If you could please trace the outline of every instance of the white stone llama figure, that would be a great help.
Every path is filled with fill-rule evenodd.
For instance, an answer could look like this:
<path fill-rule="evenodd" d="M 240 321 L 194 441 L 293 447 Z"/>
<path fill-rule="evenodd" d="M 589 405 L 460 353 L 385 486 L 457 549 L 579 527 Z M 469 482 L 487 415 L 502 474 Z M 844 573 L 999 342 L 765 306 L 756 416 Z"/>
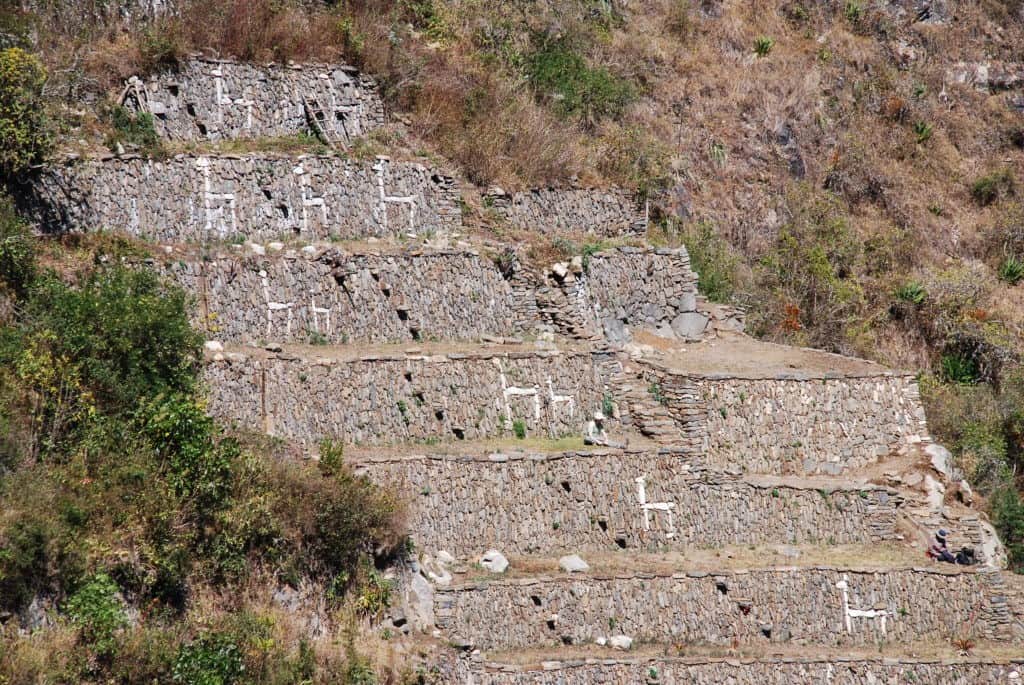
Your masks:
<path fill-rule="evenodd" d="M 313 328 L 316 333 L 324 335 L 328 337 L 331 335 L 331 307 L 317 307 L 315 297 L 315 289 L 310 288 L 310 310 L 313 321 Z M 320 315 L 323 315 L 325 319 L 325 327 L 323 331 L 320 330 L 319 319 Z"/>
<path fill-rule="evenodd" d="M 552 379 L 549 375 L 547 379 L 548 394 L 554 416 L 557 419 L 557 408 L 559 404 L 568 404 L 569 416 L 570 420 L 574 417 L 575 403 L 573 395 L 563 395 L 555 393 Z"/>
<path fill-rule="evenodd" d="M 362 135 L 363 104 L 361 100 L 354 105 L 342 105 L 331 75 L 327 73 L 319 73 L 318 78 L 329 92 L 330 98 L 329 111 L 335 114 L 335 120 L 329 123 L 334 129 L 335 134 L 341 133 L 347 143 L 353 138 Z M 356 114 L 351 118 L 347 115 Z"/>
<path fill-rule="evenodd" d="M 521 387 L 509 386 L 504 372 L 500 372 L 500 377 L 503 395 L 503 405 L 507 420 L 510 425 L 513 421 L 513 413 L 510 398 L 520 396 L 533 397 L 533 412 L 535 421 L 539 421 L 541 416 L 539 389 L 536 385 L 531 387 Z"/>
<path fill-rule="evenodd" d="M 200 171 L 203 178 L 203 195 L 205 219 L 205 237 L 209 236 L 212 231 L 221 239 L 226 238 L 229 233 L 237 234 L 236 207 L 236 198 L 234 193 L 214 193 L 212 189 L 211 162 L 207 157 L 199 157 L 195 163 L 196 168 Z M 225 221 L 225 205 L 229 214 L 229 220 Z M 216 231 L 213 230 L 216 219 Z"/>
<path fill-rule="evenodd" d="M 675 538 L 675 530 L 673 516 L 673 510 L 676 503 L 666 502 L 648 503 L 646 491 L 646 475 L 635 478 L 638 488 L 637 498 L 643 515 L 643 525 L 645 531 L 649 531 L 651 523 L 650 520 L 651 512 L 664 512 L 667 519 L 667 526 L 666 537 L 670 539 Z"/>
<path fill-rule="evenodd" d="M 286 323 L 286 336 L 290 337 L 291 333 L 293 302 L 281 303 L 272 301 L 270 297 L 270 291 L 268 274 L 265 270 L 261 270 L 259 274 L 262 283 L 262 287 L 267 308 L 267 316 L 266 337 L 270 339 L 274 315 L 275 313 L 285 311 L 287 316 Z"/>
<path fill-rule="evenodd" d="M 396 196 L 388 195 L 385 190 L 384 176 L 388 163 L 388 159 L 384 157 L 378 157 L 372 168 L 376 171 L 379 200 L 374 210 L 374 219 L 381 225 L 384 235 L 389 233 L 387 204 L 403 204 L 408 206 L 409 232 L 415 235 L 416 231 L 416 211 L 417 207 L 416 196 Z"/>
<path fill-rule="evenodd" d="M 210 72 L 215 77 L 215 100 L 217 107 L 217 111 L 218 123 L 224 124 L 224 112 L 225 108 L 235 106 L 241 106 L 246 108 L 246 117 L 244 125 L 244 130 L 251 130 L 253 126 L 253 121 L 254 101 L 241 98 L 235 99 L 229 96 L 226 90 L 223 78 L 223 72 L 220 68 L 216 68 Z"/>
<path fill-rule="evenodd" d="M 325 199 L 314 195 L 311 185 L 309 173 L 300 162 L 293 170 L 293 174 L 297 176 L 300 186 L 302 205 L 302 233 L 309 233 L 309 214 L 310 208 L 318 208 L 321 214 L 322 224 L 326 228 L 328 224 L 328 210 Z"/>
<path fill-rule="evenodd" d="M 886 635 L 886 630 L 888 611 L 875 609 L 854 609 L 850 607 L 849 600 L 849 575 L 844 573 L 842 579 L 836 583 L 836 587 L 841 591 L 845 626 L 848 635 L 853 632 L 852 619 L 857 618 L 863 618 L 878 619 L 880 631 L 882 635 Z"/>

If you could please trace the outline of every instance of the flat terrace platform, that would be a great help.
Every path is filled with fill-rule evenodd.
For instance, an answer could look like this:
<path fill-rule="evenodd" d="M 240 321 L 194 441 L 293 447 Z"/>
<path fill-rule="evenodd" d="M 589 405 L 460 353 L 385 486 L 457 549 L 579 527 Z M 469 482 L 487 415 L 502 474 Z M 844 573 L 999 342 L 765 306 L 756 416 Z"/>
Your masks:
<path fill-rule="evenodd" d="M 675 373 L 706 377 L 720 376 L 747 379 L 776 379 L 786 377 L 796 379 L 868 377 L 905 374 L 870 361 L 807 348 L 801 348 L 760 341 L 745 335 L 722 333 L 718 338 L 687 344 L 658 337 L 646 332 L 639 332 L 635 337 L 644 352 L 644 360 Z"/>

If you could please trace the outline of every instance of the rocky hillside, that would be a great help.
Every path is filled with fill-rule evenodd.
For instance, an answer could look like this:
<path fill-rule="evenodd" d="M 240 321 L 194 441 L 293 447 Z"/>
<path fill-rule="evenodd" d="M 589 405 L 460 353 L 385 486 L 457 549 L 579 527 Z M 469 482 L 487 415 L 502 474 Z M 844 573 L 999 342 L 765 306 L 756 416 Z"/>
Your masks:
<path fill-rule="evenodd" d="M 1024 623 L 1024 501 L 1024 367 L 1020 366 L 1024 255 L 1024 5 L 1019 0 L 968 2 L 633 0 L 302 2 L 298 0 L 0 0 L 0 668 L 0 683 L 585 682 L 1016 682 Z M 977 566 L 942 565 L 923 556 L 939 527 L 976 552 Z"/>

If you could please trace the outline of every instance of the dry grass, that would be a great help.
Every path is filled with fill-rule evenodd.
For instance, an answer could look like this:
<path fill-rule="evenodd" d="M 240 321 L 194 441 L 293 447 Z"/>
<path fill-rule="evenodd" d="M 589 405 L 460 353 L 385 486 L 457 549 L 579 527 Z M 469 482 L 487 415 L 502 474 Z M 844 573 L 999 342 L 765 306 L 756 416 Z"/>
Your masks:
<path fill-rule="evenodd" d="M 589 552 L 582 555 L 591 568 L 586 575 L 607 575 L 627 573 L 642 573 L 670 574 L 686 570 L 713 572 L 747 569 L 764 569 L 780 567 L 808 568 L 822 565 L 841 568 L 902 568 L 928 565 L 923 547 L 889 543 L 866 547 L 862 545 L 788 545 L 730 546 L 712 549 L 689 548 L 682 552 L 645 553 L 629 552 Z M 557 556 L 552 558 L 512 556 L 508 570 L 503 576 L 495 576 L 479 568 L 470 569 L 467 579 L 456 576 L 456 582 L 493 579 L 526 578 L 539 575 L 549 576 L 562 576 Z M 788 556 L 797 551 L 799 557 Z"/>

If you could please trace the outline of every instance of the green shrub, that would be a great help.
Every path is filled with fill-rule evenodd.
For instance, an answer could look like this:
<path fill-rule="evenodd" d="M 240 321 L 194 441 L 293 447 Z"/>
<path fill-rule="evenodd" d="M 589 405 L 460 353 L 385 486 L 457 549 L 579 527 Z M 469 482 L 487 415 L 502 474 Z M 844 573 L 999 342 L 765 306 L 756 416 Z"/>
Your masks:
<path fill-rule="evenodd" d="M 590 67 L 582 56 L 564 40 L 545 43 L 528 57 L 526 65 L 527 73 L 534 89 L 541 98 L 550 102 L 557 113 L 566 118 L 578 118 L 589 126 L 606 117 L 619 117 L 635 96 L 634 89 L 628 82 L 615 76 L 602 67 Z"/>
<path fill-rule="evenodd" d="M 343 681 L 347 685 L 377 685 L 378 681 L 376 674 L 369 660 L 357 652 L 354 645 L 354 636 L 348 635 L 346 641 L 346 664 Z"/>
<path fill-rule="evenodd" d="M 207 515 L 224 508 L 231 493 L 232 477 L 232 464 L 239 458 L 239 448 L 232 439 L 215 441 L 216 429 L 215 424 L 193 397 L 182 394 L 159 395 L 142 409 L 141 416 L 142 429 L 155 449 L 156 456 L 166 464 L 169 483 L 177 495 L 193 502 L 197 509 Z"/>
<path fill-rule="evenodd" d="M 357 579 L 359 569 L 364 560 L 382 549 L 393 550 L 400 544 L 397 525 L 400 511 L 395 501 L 375 486 L 364 476 L 356 476 L 349 467 L 344 467 L 306 496 L 312 498 L 313 512 L 309 535 L 306 542 L 312 555 L 311 567 L 340 585 L 338 594 Z"/>
<path fill-rule="evenodd" d="M 956 460 L 956 465 L 979 492 L 987 497 L 990 516 L 1008 552 L 1011 568 L 1024 573 L 1024 505 L 1014 483 L 1014 475 L 1024 463 L 1024 374 L 1018 366 L 1004 371 L 997 388 L 993 385 L 940 382 L 932 375 L 921 378 L 921 395 L 933 434 L 949 446 Z"/>
<path fill-rule="evenodd" d="M 754 50 L 758 57 L 766 57 L 772 50 L 775 44 L 774 39 L 766 36 L 760 36 L 755 39 Z"/>
<path fill-rule="evenodd" d="M 356 601 L 356 608 L 359 613 L 365 616 L 377 617 L 390 606 L 392 597 L 393 585 L 392 581 L 385 577 L 375 569 L 370 569 L 367 573 L 360 590 L 359 596 Z"/>
<path fill-rule="evenodd" d="M 1010 169 L 1003 169 L 991 173 L 976 180 L 971 189 L 972 196 L 979 205 L 986 206 L 991 204 L 1004 195 L 1012 193 L 1015 186 L 1015 179 Z"/>
<path fill-rule="evenodd" d="M 858 1 L 850 0 L 846 4 L 844 8 L 844 16 L 850 23 L 855 24 L 859 23 L 863 19 L 864 13 L 863 7 Z"/>
<path fill-rule="evenodd" d="M 517 419 L 513 421 L 513 432 L 516 438 L 522 440 L 526 438 L 527 433 L 527 429 L 526 422 L 522 419 Z"/>
<path fill-rule="evenodd" d="M 0 195 L 0 289 L 7 288 L 19 297 L 24 297 L 34 279 L 36 271 L 35 265 L 34 240 L 25 224 L 17 217 L 12 202 L 5 196 Z"/>
<path fill-rule="evenodd" d="M 910 281 L 898 288 L 895 293 L 897 300 L 918 306 L 924 303 L 927 296 L 927 292 L 924 286 L 920 282 L 914 281 Z"/>
<path fill-rule="evenodd" d="M 600 242 L 595 243 L 587 243 L 583 245 L 581 252 L 582 264 L 584 272 L 589 272 L 590 261 L 592 256 L 600 252 L 605 249 L 605 245 Z"/>
<path fill-rule="evenodd" d="M 682 234 L 682 239 L 690 258 L 691 264 L 698 277 L 698 291 L 712 302 L 727 303 L 732 301 L 737 287 L 739 258 L 726 240 L 719 235 L 712 224 L 704 222 L 688 226 Z"/>
<path fill-rule="evenodd" d="M 864 265 L 864 243 L 857 238 L 845 209 L 836 196 L 802 184 L 787 195 L 787 204 L 791 214 L 791 220 L 781 228 L 774 244 L 758 263 L 757 280 L 760 287 L 774 295 L 767 316 L 777 331 L 794 342 L 836 350 L 841 349 L 849 326 L 864 305 L 864 294 L 857 277 Z"/>
<path fill-rule="evenodd" d="M 115 150 L 119 144 L 129 149 L 139 151 L 145 154 L 154 154 L 159 152 L 160 142 L 154 124 L 154 120 L 151 114 L 143 112 L 134 112 L 122 106 L 114 106 L 109 113 L 109 119 L 113 130 L 111 134 L 107 136 L 105 143 L 108 148 Z"/>
<path fill-rule="evenodd" d="M 723 142 L 715 140 L 709 144 L 708 152 L 710 160 L 720 167 L 724 167 L 728 159 L 728 150 Z"/>
<path fill-rule="evenodd" d="M 87 580 L 68 600 L 65 610 L 73 623 L 79 627 L 82 640 L 99 657 L 112 657 L 117 645 L 115 633 L 128 624 L 122 604 L 117 595 L 119 589 L 116 583 L 106 574 L 100 573 Z"/>
<path fill-rule="evenodd" d="M 1024 261 L 1012 256 L 1005 259 L 1000 266 L 999 271 L 999 279 L 1011 285 L 1017 285 L 1024 277 Z"/>
<path fill-rule="evenodd" d="M 922 144 L 928 141 L 932 136 L 934 130 L 932 125 L 924 121 L 920 121 L 914 124 L 914 130 L 916 137 L 916 141 L 918 144 Z"/>
<path fill-rule="evenodd" d="M 435 41 L 440 41 L 450 37 L 451 31 L 445 24 L 442 8 L 436 6 L 434 0 L 403 0 L 400 4 L 413 26 L 424 30 L 426 35 Z"/>
<path fill-rule="evenodd" d="M 220 633 L 205 633 L 192 642 L 182 647 L 175 662 L 173 670 L 173 682 L 185 685 L 229 685 L 240 681 L 245 671 L 242 652 L 232 636 Z"/>
<path fill-rule="evenodd" d="M 38 59 L 20 48 L 12 47 L 0 51 L 0 176 L 12 176 L 21 173 L 31 165 L 40 161 L 51 147 L 51 139 L 48 133 L 43 100 L 43 87 L 46 81 L 46 72 Z"/>
<path fill-rule="evenodd" d="M 186 51 L 181 44 L 179 35 L 172 29 L 176 28 L 164 21 L 164 23 L 145 27 L 139 35 L 138 40 L 138 45 L 142 60 L 142 67 L 144 72 L 151 72 L 164 69 L 175 69 L 185 56 Z"/>
<path fill-rule="evenodd" d="M 18 611 L 28 604 L 36 593 L 46 586 L 49 573 L 49 534 L 40 522 L 26 519 L 19 519 L 0 533 L 0 609 L 12 612 Z"/>
<path fill-rule="evenodd" d="M 980 375 L 977 366 L 977 362 L 972 358 L 959 353 L 952 352 L 943 355 L 940 360 L 940 364 L 943 377 L 949 382 L 965 384 L 972 384 L 978 381 Z"/>
<path fill-rule="evenodd" d="M 323 474 L 327 476 L 332 476 L 340 472 L 344 465 L 344 445 L 339 441 L 334 441 L 325 439 L 320 442 L 318 467 Z"/>
<path fill-rule="evenodd" d="M 105 407 L 125 410 L 137 408 L 142 398 L 151 398 L 164 393 L 189 392 L 194 388 L 202 338 L 191 329 L 186 311 L 185 295 L 180 289 L 165 287 L 153 272 L 117 267 L 90 274 L 73 289 L 55 276 L 46 278 L 34 288 L 24 316 L 24 343 L 37 345 L 48 358 L 67 360 L 76 367 L 81 383 Z"/>
<path fill-rule="evenodd" d="M 1024 503 L 1019 492 L 1011 485 L 1007 485 L 995 493 L 990 499 L 989 506 L 992 520 L 1007 551 L 1010 569 L 1018 573 L 1024 573 Z"/>

